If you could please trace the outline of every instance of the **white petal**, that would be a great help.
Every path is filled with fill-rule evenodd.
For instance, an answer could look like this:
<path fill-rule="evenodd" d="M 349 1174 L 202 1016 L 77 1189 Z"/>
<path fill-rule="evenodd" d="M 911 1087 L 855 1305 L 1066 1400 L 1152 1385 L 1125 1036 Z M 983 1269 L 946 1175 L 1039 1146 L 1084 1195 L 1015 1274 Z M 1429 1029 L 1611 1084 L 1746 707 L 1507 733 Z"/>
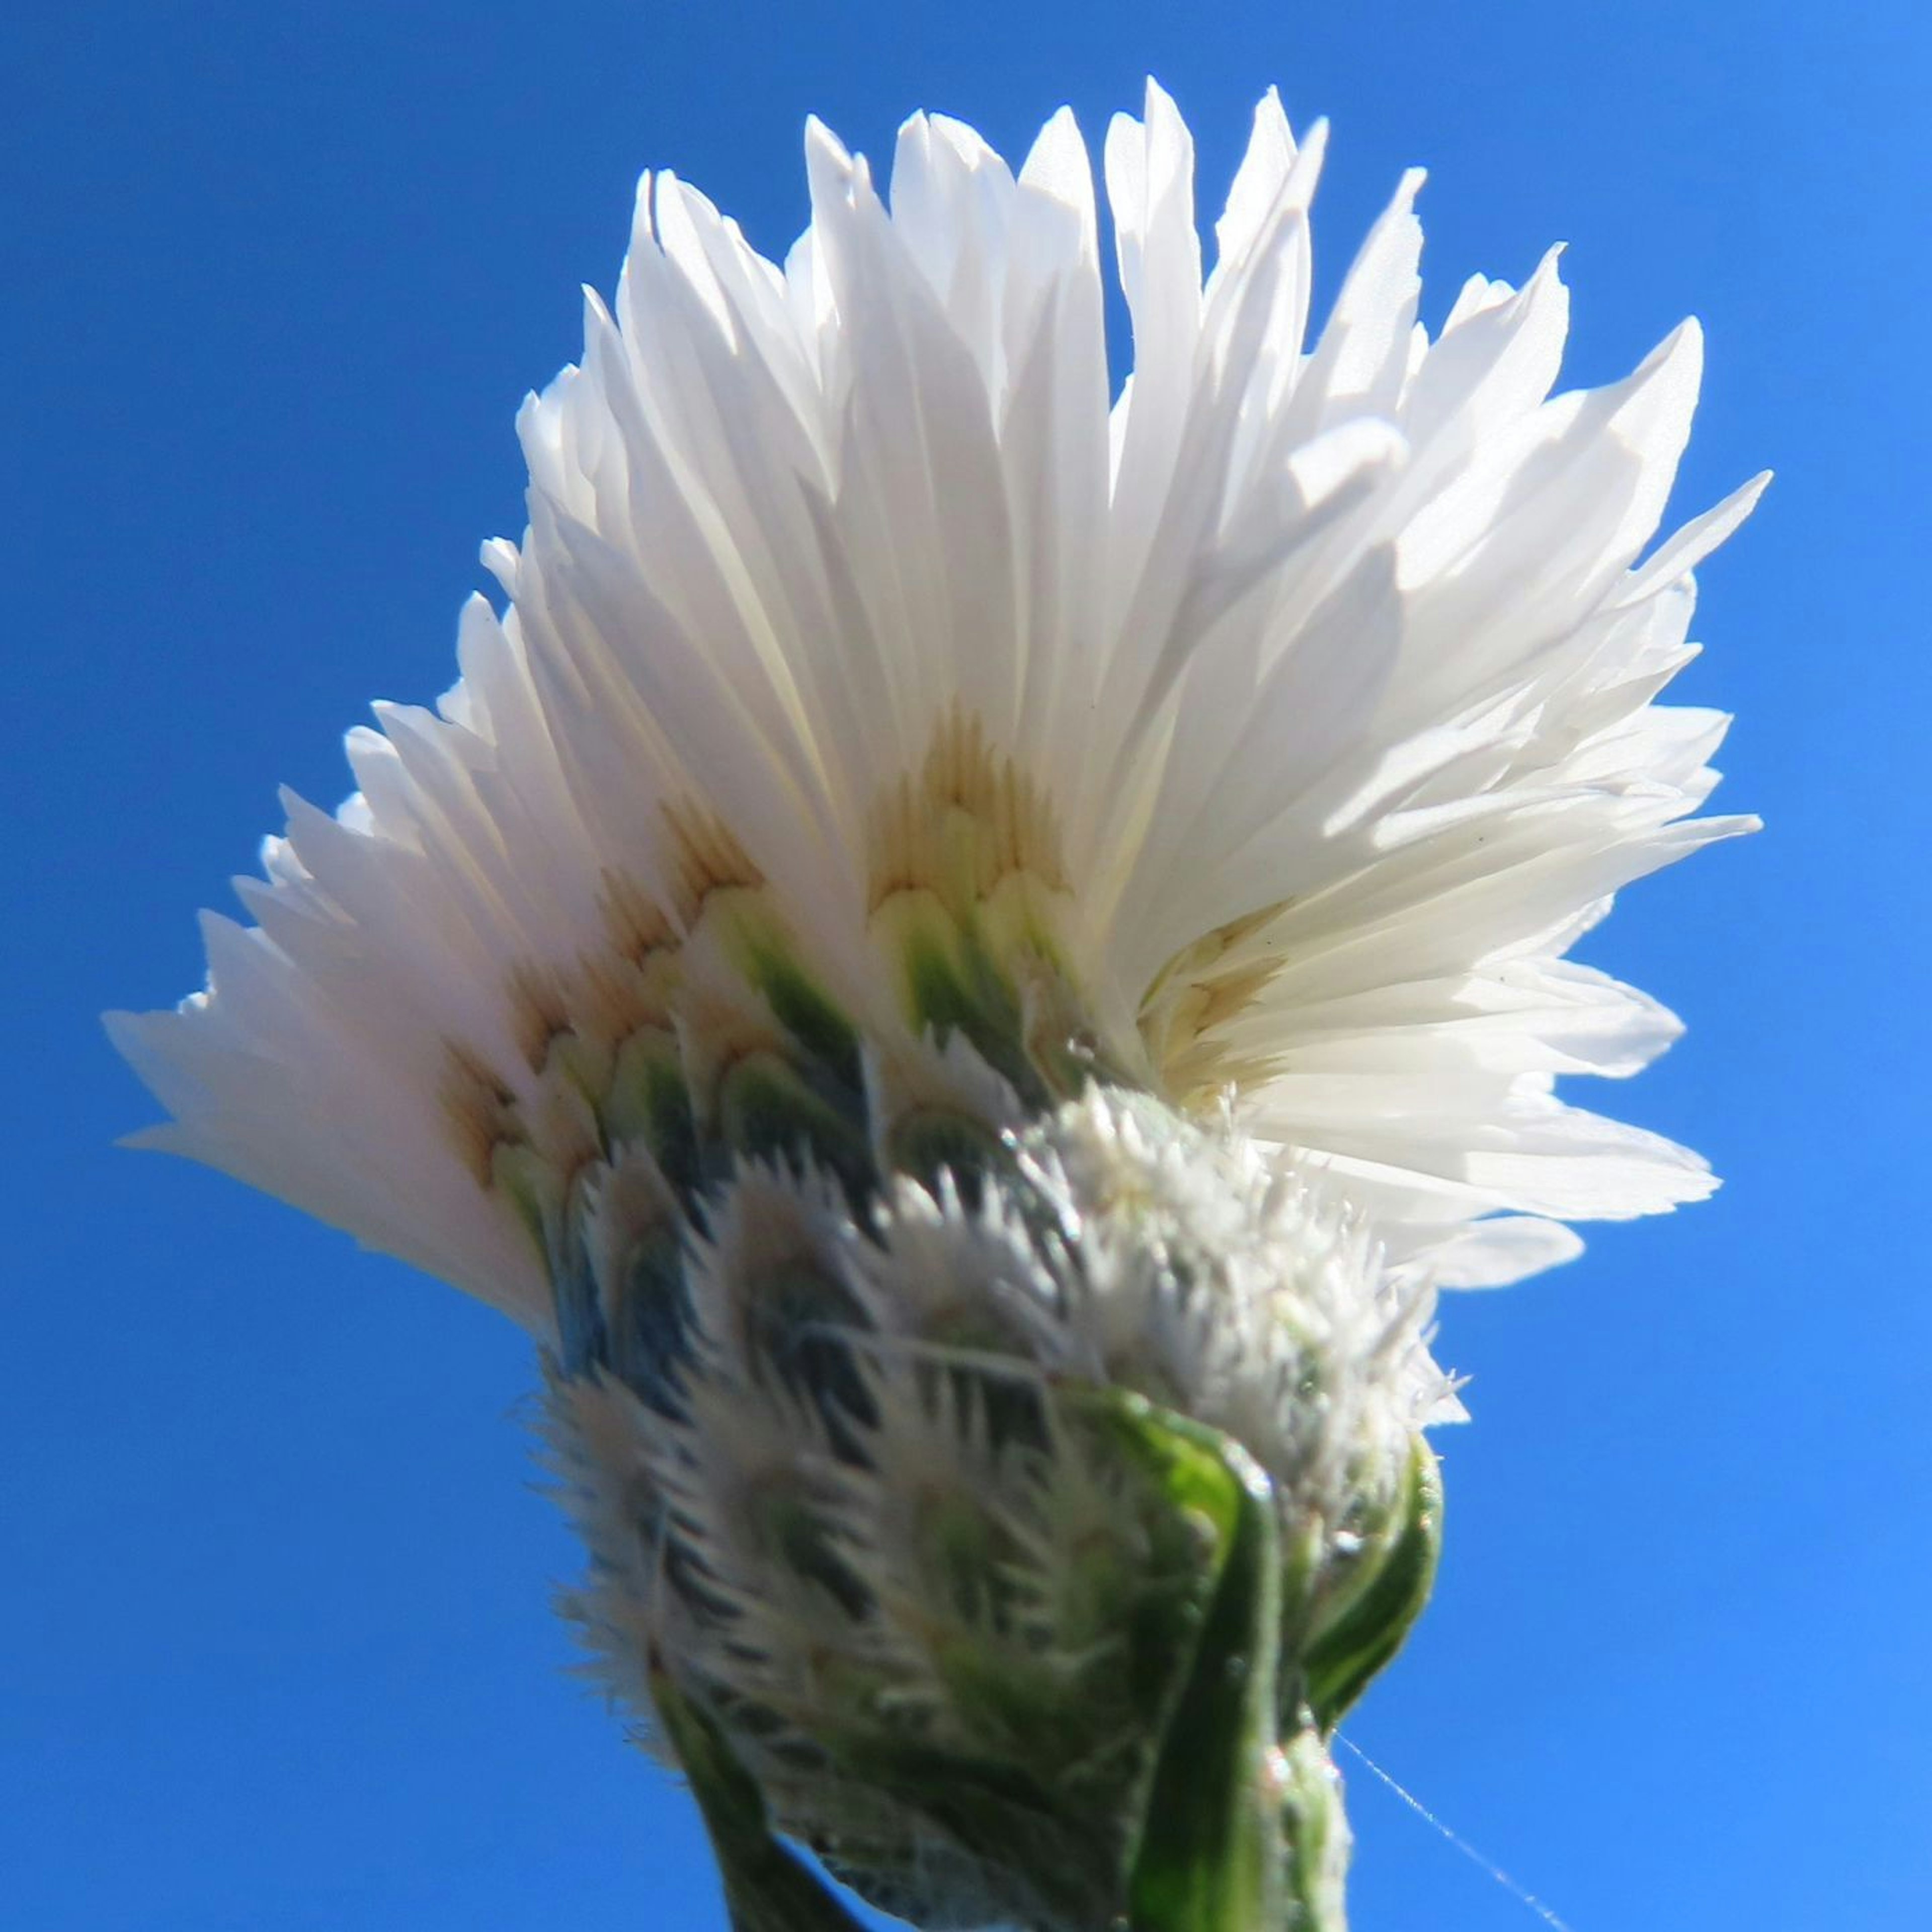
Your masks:
<path fill-rule="evenodd" d="M 207 925 L 212 986 L 177 1012 L 117 1021 L 116 1038 L 178 1120 L 152 1138 L 267 1186 L 544 1324 L 541 1269 L 449 1138 L 444 1088 L 454 1048 L 482 1062 L 512 1110 L 545 1102 L 518 1011 L 517 976 L 570 971 L 610 944 L 613 882 L 677 911 L 682 824 L 715 821 L 878 1056 L 908 1052 L 910 1022 L 868 933 L 878 815 L 957 710 L 1052 814 L 1070 880 L 1061 962 L 1120 1064 L 1193 1092 L 1231 1082 L 1243 1117 L 1328 1166 L 1372 1214 L 1396 1262 L 1448 1282 L 1506 1279 L 1562 1257 L 1571 1238 L 1543 1217 L 1650 1212 L 1710 1186 L 1694 1156 L 1562 1103 L 1559 1078 L 1632 1074 L 1670 1042 L 1677 1022 L 1643 995 L 1563 958 L 1625 884 L 1754 821 L 1699 818 L 1726 718 L 1657 701 L 1692 652 L 1693 570 L 1748 514 L 1760 478 L 1652 549 L 1695 404 L 1702 339 L 1688 323 L 1620 384 L 1554 395 L 1569 307 L 1552 252 L 1520 288 L 1474 277 L 1433 343 L 1417 321 L 1420 235 L 1412 172 L 1358 253 L 1311 352 L 1310 214 L 1326 130 L 1297 145 L 1274 94 L 1259 104 L 1204 284 L 1191 137 L 1171 100 L 1150 82 L 1142 116 L 1109 127 L 1103 164 L 1135 368 L 1112 404 L 1093 170 L 1070 113 L 1050 121 L 1018 172 L 961 123 L 919 116 L 900 132 L 888 211 L 864 164 L 814 122 L 806 137 L 812 226 L 778 267 L 674 176 L 645 177 L 614 302 L 586 296 L 584 356 L 522 409 L 530 528 L 482 553 L 508 609 L 472 599 L 458 626 L 459 683 L 434 709 L 386 704 L 348 743 L 358 792 L 332 815 L 297 800 L 242 896 L 257 927 Z M 1169 964 L 1168 1010 L 1196 1015 L 1157 1048 L 1136 1017 Z"/>

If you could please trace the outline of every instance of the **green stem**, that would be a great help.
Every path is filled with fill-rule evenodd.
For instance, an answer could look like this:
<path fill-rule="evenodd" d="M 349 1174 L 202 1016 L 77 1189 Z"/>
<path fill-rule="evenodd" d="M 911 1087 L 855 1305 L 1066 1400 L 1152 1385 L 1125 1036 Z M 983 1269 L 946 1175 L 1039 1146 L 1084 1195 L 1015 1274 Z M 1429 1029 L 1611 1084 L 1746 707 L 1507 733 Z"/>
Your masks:
<path fill-rule="evenodd" d="M 864 1932 L 858 1922 L 771 1832 L 766 1805 L 755 1780 L 741 1764 L 715 1722 L 680 1690 L 666 1671 L 653 1666 L 653 1703 L 690 1782 L 718 1861 L 734 1932 Z"/>

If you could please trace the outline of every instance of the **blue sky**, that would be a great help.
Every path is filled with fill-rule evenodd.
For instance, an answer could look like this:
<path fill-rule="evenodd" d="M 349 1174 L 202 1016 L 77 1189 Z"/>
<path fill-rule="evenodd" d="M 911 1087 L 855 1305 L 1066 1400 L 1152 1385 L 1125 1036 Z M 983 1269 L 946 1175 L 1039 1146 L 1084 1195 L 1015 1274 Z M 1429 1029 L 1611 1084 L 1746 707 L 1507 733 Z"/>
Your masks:
<path fill-rule="evenodd" d="M 530 1928 L 722 1925 L 688 1804 L 578 1686 L 546 1597 L 576 1558 L 526 1460 L 525 1346 L 484 1310 L 218 1178 L 111 1148 L 152 1109 L 98 1034 L 100 1008 L 166 1004 L 200 980 L 192 914 L 252 864 L 280 781 L 328 802 L 347 788 L 338 740 L 374 696 L 424 699 L 443 688 L 479 538 L 522 526 L 514 406 L 575 351 L 580 282 L 612 283 L 640 168 L 672 164 L 781 252 L 805 217 L 798 136 L 809 110 L 877 157 L 915 106 L 959 113 L 1011 152 L 1064 100 L 1093 138 L 1155 72 L 1195 125 L 1206 200 L 1232 169 L 1254 98 L 1277 81 L 1297 124 L 1325 112 L 1336 131 L 1316 228 L 1330 280 L 1406 163 L 1424 161 L 1431 318 L 1472 269 L 1520 278 L 1552 239 L 1569 241 L 1576 380 L 1620 374 L 1687 311 L 1709 331 L 1706 399 L 1676 506 L 1688 514 L 1768 464 L 1780 477 L 1756 520 L 1708 569 L 1688 698 L 1737 711 L 1723 803 L 1763 812 L 1772 830 L 1634 891 L 1588 952 L 1688 1016 L 1690 1036 L 1615 1107 L 1708 1151 L 1730 1184 L 1709 1206 L 1595 1235 L 1585 1260 L 1531 1286 L 1450 1304 L 1441 1353 L 1473 1376 L 1474 1426 L 1445 1438 L 1450 1544 L 1438 1598 L 1410 1648 L 1350 1724 L 1355 1742 L 1576 1928 L 1921 1928 L 1932 1904 L 1932 1670 L 1924 1642 L 1932 1315 L 1920 1279 L 1926 1021 L 1924 487 L 1932 18 L 1912 4 L 1561 7 L 1543 0 L 1228 6 L 620 4 L 70 4 L 11 27 L 4 169 L 11 698 L 4 872 L 10 1244 L 0 1328 L 10 1388 L 0 1432 L 0 1916 L 44 1928 Z M 1358 1769 L 1356 1928 L 1526 1928 L 1532 1915 Z"/>

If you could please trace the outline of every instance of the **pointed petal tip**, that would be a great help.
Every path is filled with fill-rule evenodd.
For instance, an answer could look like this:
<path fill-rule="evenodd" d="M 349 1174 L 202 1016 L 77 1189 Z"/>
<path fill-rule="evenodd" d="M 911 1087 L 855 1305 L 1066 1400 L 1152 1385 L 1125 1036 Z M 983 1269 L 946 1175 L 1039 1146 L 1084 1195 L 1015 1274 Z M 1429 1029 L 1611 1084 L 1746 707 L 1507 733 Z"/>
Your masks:
<path fill-rule="evenodd" d="M 205 992 L 190 993 L 174 1006 L 142 1010 L 115 1009 L 100 1014 L 100 1022 L 110 1044 L 140 1072 L 143 1058 L 154 1053 L 157 1036 L 171 1032 L 184 1018 L 205 1006 L 207 996 Z"/>
<path fill-rule="evenodd" d="M 1751 836 L 1763 830 L 1763 820 L 1756 814 L 1743 813 L 1713 816 L 1683 822 L 1702 836 L 1702 844 L 1714 844 L 1736 838 Z"/>
<path fill-rule="evenodd" d="M 1084 152 L 1084 145 L 1076 110 L 1069 102 L 1056 109 L 1042 124 L 1022 165 L 1022 174 L 1035 155 L 1075 146 Z"/>
<path fill-rule="evenodd" d="M 204 907 L 198 909 L 196 914 L 196 926 L 205 951 L 233 933 L 244 931 L 232 918 L 214 909 Z"/>
<path fill-rule="evenodd" d="M 1258 136 L 1265 130 L 1278 136 L 1292 157 L 1296 146 L 1295 137 L 1277 86 L 1270 85 L 1256 104 L 1252 117 L 1252 128 Z"/>
<path fill-rule="evenodd" d="M 1664 338 L 1642 366 L 1646 372 L 1682 357 L 1701 367 L 1705 341 L 1702 325 L 1698 316 L 1686 316 Z"/>
<path fill-rule="evenodd" d="M 1069 212 L 1078 224 L 1082 256 L 1092 255 L 1097 246 L 1093 160 L 1073 111 L 1063 107 L 1046 124 L 1032 143 L 1016 178 L 1024 195 L 1038 196 Z"/>
<path fill-rule="evenodd" d="M 804 141 L 808 173 L 824 172 L 838 178 L 849 182 L 855 171 L 854 158 L 838 137 L 816 113 L 806 116 Z"/>

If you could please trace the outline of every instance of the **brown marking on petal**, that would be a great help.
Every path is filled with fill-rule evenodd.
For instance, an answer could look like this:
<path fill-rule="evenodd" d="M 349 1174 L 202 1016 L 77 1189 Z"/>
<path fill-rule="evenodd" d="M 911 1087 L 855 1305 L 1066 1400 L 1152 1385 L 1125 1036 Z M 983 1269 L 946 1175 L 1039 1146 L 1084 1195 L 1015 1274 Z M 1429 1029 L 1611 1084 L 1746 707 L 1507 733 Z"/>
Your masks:
<path fill-rule="evenodd" d="M 499 1147 L 521 1144 L 522 1136 L 515 1118 L 515 1095 L 487 1064 L 471 1050 L 454 1042 L 446 1042 L 446 1058 L 441 1098 L 445 1115 L 458 1155 L 486 1192 L 492 1187 L 494 1157 Z"/>
<path fill-rule="evenodd" d="M 676 950 L 677 934 L 664 910 L 634 879 L 626 874 L 606 868 L 602 874 L 602 907 L 614 948 L 632 964 L 643 968 L 656 954 Z"/>
<path fill-rule="evenodd" d="M 662 808 L 670 836 L 670 882 L 676 913 L 687 929 L 694 925 L 712 893 L 734 888 L 756 888 L 765 884 L 764 877 L 722 820 L 705 808 L 667 802 Z"/>
<path fill-rule="evenodd" d="M 530 1109 L 532 1118 L 532 1142 L 556 1175 L 566 1199 L 569 1190 L 592 1165 L 602 1160 L 605 1150 L 594 1107 L 580 1089 L 566 1078 L 554 1076 L 545 1080 Z"/>
<path fill-rule="evenodd" d="M 988 742 L 979 718 L 964 713 L 956 701 L 940 720 L 919 773 L 903 775 L 883 792 L 874 806 L 868 870 L 868 911 L 874 912 L 898 892 L 930 890 L 950 903 L 964 890 L 982 898 L 1009 877 L 1024 874 L 1052 892 L 1070 889 L 1057 824 L 1048 794 Z"/>
<path fill-rule="evenodd" d="M 920 877 L 914 857 L 917 842 L 914 830 L 918 817 L 909 778 L 902 775 L 874 806 L 868 904 L 869 914 L 897 893 L 919 889 Z"/>
<path fill-rule="evenodd" d="M 718 1091 L 731 1070 L 744 1060 L 763 1053 L 790 1063 L 790 1043 L 762 999 L 748 993 L 739 997 L 718 986 L 693 985 L 683 990 L 676 1004 L 676 1029 L 692 1104 L 703 1120 L 715 1119 Z"/>
<path fill-rule="evenodd" d="M 670 1007 L 664 989 L 654 987 L 645 974 L 624 958 L 614 954 L 596 957 L 586 954 L 580 964 L 574 1006 L 578 1030 L 605 1051 L 614 1051 L 643 1027 L 668 1025 Z"/>
<path fill-rule="evenodd" d="M 552 1047 L 560 1037 L 571 1031 L 570 998 L 562 975 L 554 968 L 526 964 L 512 969 L 508 982 L 513 1034 L 526 1064 L 533 1072 L 541 1072 L 548 1062 Z"/>
<path fill-rule="evenodd" d="M 603 874 L 601 901 L 610 944 L 607 948 L 581 955 L 572 992 L 572 1016 L 578 1031 L 605 1051 L 614 1052 L 641 1028 L 668 1028 L 680 980 L 681 941 L 668 916 L 634 880 L 626 874 L 607 869 Z"/>
<path fill-rule="evenodd" d="M 1277 920 L 1291 902 L 1282 901 L 1226 923 L 1181 950 L 1155 977 L 1142 1000 L 1139 1021 L 1141 1034 L 1169 1096 L 1185 1106 L 1212 1102 L 1230 1083 L 1238 1086 L 1267 1070 L 1240 1060 L 1212 1036 L 1247 1009 L 1289 964 L 1287 956 L 1272 946 L 1258 949 L 1246 944 Z"/>

